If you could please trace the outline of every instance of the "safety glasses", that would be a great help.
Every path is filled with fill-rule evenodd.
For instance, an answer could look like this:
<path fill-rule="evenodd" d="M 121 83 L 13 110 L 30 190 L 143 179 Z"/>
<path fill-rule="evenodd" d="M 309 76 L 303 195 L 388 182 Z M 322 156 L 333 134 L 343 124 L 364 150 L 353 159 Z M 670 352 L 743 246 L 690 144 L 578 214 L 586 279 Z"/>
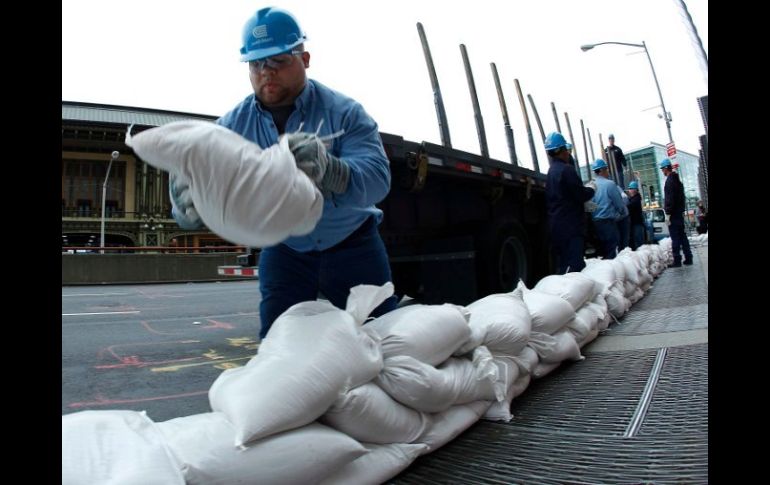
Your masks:
<path fill-rule="evenodd" d="M 301 51 L 294 50 L 289 53 L 281 54 L 262 59 L 248 62 L 251 71 L 255 72 L 259 72 L 266 67 L 276 70 L 282 69 L 288 66 L 292 62 L 293 56 L 300 55 L 304 52 Z"/>

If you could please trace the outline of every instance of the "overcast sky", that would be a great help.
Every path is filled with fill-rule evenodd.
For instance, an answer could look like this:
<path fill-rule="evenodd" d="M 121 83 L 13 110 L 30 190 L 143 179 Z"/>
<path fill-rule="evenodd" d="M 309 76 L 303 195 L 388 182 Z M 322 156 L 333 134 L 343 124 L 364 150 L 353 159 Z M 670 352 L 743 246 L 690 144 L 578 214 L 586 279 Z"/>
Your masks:
<path fill-rule="evenodd" d="M 550 103 L 555 103 L 564 135 L 568 136 L 563 112 L 569 113 L 581 164 L 585 162 L 580 120 L 591 130 L 595 154 L 599 156 L 599 135 L 615 134 L 617 144 L 626 152 L 654 142 L 667 144 L 668 137 L 649 63 L 642 49 L 608 44 L 583 53 L 580 45 L 609 41 L 647 44 L 666 106 L 672 117 L 672 133 L 678 149 L 698 155 L 698 136 L 705 133 L 696 98 L 708 94 L 707 76 L 675 0 L 386 0 L 287 0 L 263 3 L 251 0 L 62 0 L 62 99 L 216 115 L 224 114 L 250 92 L 247 66 L 239 62 L 240 34 L 245 20 L 261 7 L 273 5 L 292 11 L 309 37 L 306 48 L 312 55 L 307 75 L 359 101 L 380 126 L 380 130 L 414 141 L 441 143 L 432 91 L 415 23 L 424 24 L 445 102 L 453 147 L 480 154 L 471 102 L 459 47 L 466 46 L 474 74 L 491 156 L 509 162 L 500 108 L 489 63 L 496 63 L 515 136 L 516 151 L 522 165 L 532 168 L 525 127 L 513 80 L 518 78 L 525 96 L 532 94 L 546 132 L 556 130 Z M 685 0 L 705 50 L 708 54 L 708 0 Z M 542 171 L 548 169 L 535 120 L 531 119 Z"/>

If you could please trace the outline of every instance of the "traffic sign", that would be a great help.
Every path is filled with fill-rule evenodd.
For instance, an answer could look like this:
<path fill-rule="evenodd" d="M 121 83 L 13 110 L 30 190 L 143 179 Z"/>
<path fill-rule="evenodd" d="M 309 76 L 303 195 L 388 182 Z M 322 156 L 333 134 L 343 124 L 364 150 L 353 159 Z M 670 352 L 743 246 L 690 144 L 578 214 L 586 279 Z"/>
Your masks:
<path fill-rule="evenodd" d="M 667 155 L 669 157 L 674 157 L 676 154 L 676 150 L 674 142 L 671 142 L 666 145 Z"/>

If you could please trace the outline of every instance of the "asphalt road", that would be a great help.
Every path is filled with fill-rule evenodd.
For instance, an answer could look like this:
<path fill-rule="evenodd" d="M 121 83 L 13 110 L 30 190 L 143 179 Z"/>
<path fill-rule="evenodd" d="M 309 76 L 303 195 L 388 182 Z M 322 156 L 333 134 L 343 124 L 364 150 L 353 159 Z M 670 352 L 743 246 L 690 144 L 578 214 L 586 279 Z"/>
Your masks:
<path fill-rule="evenodd" d="M 258 309 L 260 298 L 257 281 L 229 281 L 223 282 L 147 285 L 97 286 L 62 287 L 62 414 L 86 410 L 114 409 L 147 411 L 148 416 L 155 421 L 163 421 L 177 417 L 210 411 L 207 389 L 224 369 L 243 365 L 257 352 L 259 323 Z"/>

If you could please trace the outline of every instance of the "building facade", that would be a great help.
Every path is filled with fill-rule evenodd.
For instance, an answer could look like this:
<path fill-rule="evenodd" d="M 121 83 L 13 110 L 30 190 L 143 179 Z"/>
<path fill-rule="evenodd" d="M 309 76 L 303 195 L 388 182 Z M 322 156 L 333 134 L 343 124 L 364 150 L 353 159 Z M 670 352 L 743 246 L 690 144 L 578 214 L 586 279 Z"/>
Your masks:
<path fill-rule="evenodd" d="M 62 198 L 62 247 L 100 247 L 102 212 L 102 193 L 105 189 L 104 214 L 104 246 L 109 248 L 173 246 L 182 247 L 233 246 L 207 230 L 187 231 L 179 228 L 171 216 L 171 206 L 168 193 L 168 173 L 155 168 L 138 158 L 125 143 L 125 135 L 129 126 L 133 124 L 132 134 L 173 121 L 196 119 L 212 121 L 217 117 L 210 116 L 118 106 L 62 101 L 62 161 L 61 166 Z M 110 165 L 112 151 L 119 151 L 119 157 Z"/>
<path fill-rule="evenodd" d="M 647 146 L 625 154 L 630 168 L 635 174 L 640 183 L 644 206 L 650 208 L 663 207 L 663 190 L 665 178 L 658 166 L 659 162 L 667 157 L 665 146 L 654 142 Z M 688 209 L 694 208 L 700 198 L 699 165 L 699 157 L 684 151 L 678 150 L 671 163 L 678 165 L 677 171 L 684 186 Z"/>

